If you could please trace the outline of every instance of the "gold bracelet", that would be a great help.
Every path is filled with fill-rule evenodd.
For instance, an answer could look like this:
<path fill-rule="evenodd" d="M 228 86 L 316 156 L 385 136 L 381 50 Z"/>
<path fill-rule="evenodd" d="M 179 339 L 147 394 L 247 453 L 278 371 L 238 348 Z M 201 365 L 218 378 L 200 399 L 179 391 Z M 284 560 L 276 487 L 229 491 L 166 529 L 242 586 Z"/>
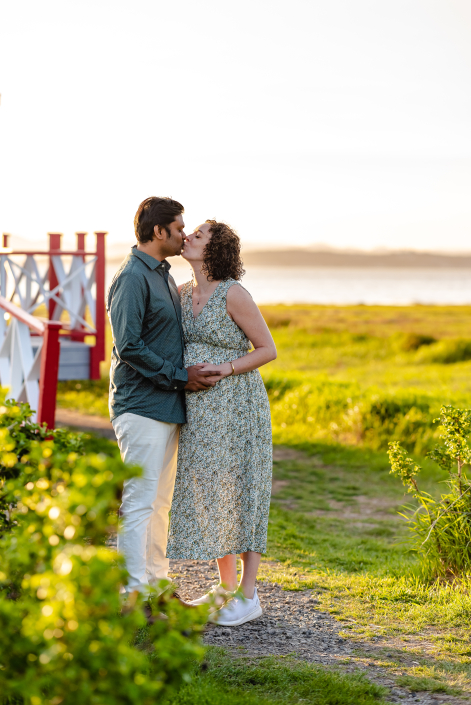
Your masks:
<path fill-rule="evenodd" d="M 235 374 L 235 370 L 234 366 L 232 362 L 230 362 L 232 369 L 232 371 L 230 375 L 228 376 L 233 376 Z"/>

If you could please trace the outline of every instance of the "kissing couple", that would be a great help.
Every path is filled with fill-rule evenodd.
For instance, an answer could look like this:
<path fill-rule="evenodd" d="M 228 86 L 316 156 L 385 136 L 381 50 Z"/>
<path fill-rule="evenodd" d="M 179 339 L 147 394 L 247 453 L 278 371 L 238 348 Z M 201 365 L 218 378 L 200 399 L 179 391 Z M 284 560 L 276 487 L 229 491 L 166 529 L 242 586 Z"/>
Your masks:
<path fill-rule="evenodd" d="M 141 203 L 133 220 L 137 243 L 122 263 L 109 288 L 107 303 L 113 338 L 110 384 L 110 415 L 123 461 L 143 467 L 143 475 L 124 482 L 121 512 L 124 524 L 118 538 L 118 550 L 124 554 L 129 577 L 125 592 L 144 591 L 168 575 L 169 559 L 217 560 L 221 582 L 189 605 L 213 602 L 219 607 L 212 617 L 219 625 L 238 626 L 263 614 L 255 585 L 261 555 L 266 549 L 273 456 L 269 402 L 258 368 L 277 357 L 274 342 L 260 311 L 240 282 L 243 275 L 239 237 L 227 224 L 210 219 L 185 236 L 182 204 L 169 198 L 150 197 Z M 181 255 L 191 265 L 194 279 L 177 288 L 167 258 Z M 237 554 L 241 556 L 242 569 L 240 585 L 237 579 Z"/>

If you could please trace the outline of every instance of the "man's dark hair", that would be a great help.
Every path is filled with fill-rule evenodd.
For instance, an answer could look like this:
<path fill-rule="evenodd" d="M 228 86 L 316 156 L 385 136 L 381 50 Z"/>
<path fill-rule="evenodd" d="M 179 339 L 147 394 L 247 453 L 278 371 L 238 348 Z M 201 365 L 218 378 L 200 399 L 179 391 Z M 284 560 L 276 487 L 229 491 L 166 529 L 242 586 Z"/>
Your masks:
<path fill-rule="evenodd" d="M 166 230 L 168 238 L 170 235 L 170 230 L 168 226 L 181 214 L 184 212 L 184 208 L 179 202 L 167 197 L 149 197 L 142 202 L 139 206 L 134 219 L 134 227 L 136 238 L 139 243 L 144 243 L 152 241 L 155 237 L 154 228 L 157 225 Z"/>

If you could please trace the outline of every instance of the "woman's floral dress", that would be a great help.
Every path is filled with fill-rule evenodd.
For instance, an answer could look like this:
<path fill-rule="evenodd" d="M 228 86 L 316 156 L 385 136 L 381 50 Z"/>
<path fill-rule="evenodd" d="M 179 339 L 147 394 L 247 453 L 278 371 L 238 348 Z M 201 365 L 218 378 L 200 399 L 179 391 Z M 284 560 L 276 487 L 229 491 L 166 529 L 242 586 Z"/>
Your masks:
<path fill-rule="evenodd" d="M 259 371 L 254 371 L 227 377 L 208 390 L 186 393 L 187 421 L 181 428 L 176 481 L 172 505 L 167 554 L 169 558 L 208 560 L 247 551 L 265 552 L 271 487 L 272 463 L 272 445 L 270 411 L 267 395 Z M 221 364 L 246 355 L 251 347 L 248 338 L 230 317 L 226 309 L 226 295 L 229 288 L 240 283 L 231 279 L 220 283 L 196 319 L 193 314 L 191 281 L 182 286 L 181 296 L 185 345 L 185 366 L 203 363 Z"/>

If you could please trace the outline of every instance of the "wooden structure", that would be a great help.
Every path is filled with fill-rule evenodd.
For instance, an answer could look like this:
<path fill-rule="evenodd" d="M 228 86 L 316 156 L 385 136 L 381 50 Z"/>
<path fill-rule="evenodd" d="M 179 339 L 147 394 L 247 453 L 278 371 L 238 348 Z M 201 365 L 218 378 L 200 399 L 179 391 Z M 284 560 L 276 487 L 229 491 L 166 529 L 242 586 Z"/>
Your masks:
<path fill-rule="evenodd" d="M 96 250 L 88 253 L 85 249 L 85 232 L 76 233 L 76 250 L 61 250 L 61 233 L 49 233 L 49 251 L 15 251 L 8 247 L 8 235 L 3 235 L 3 246 L 0 250 L 0 308 L 5 312 L 0 317 L 0 384 L 8 388 L 8 396 L 20 401 L 28 401 L 37 412 L 37 421 L 53 427 L 56 401 L 57 380 L 100 379 L 100 362 L 105 359 L 105 232 L 96 232 Z"/>

